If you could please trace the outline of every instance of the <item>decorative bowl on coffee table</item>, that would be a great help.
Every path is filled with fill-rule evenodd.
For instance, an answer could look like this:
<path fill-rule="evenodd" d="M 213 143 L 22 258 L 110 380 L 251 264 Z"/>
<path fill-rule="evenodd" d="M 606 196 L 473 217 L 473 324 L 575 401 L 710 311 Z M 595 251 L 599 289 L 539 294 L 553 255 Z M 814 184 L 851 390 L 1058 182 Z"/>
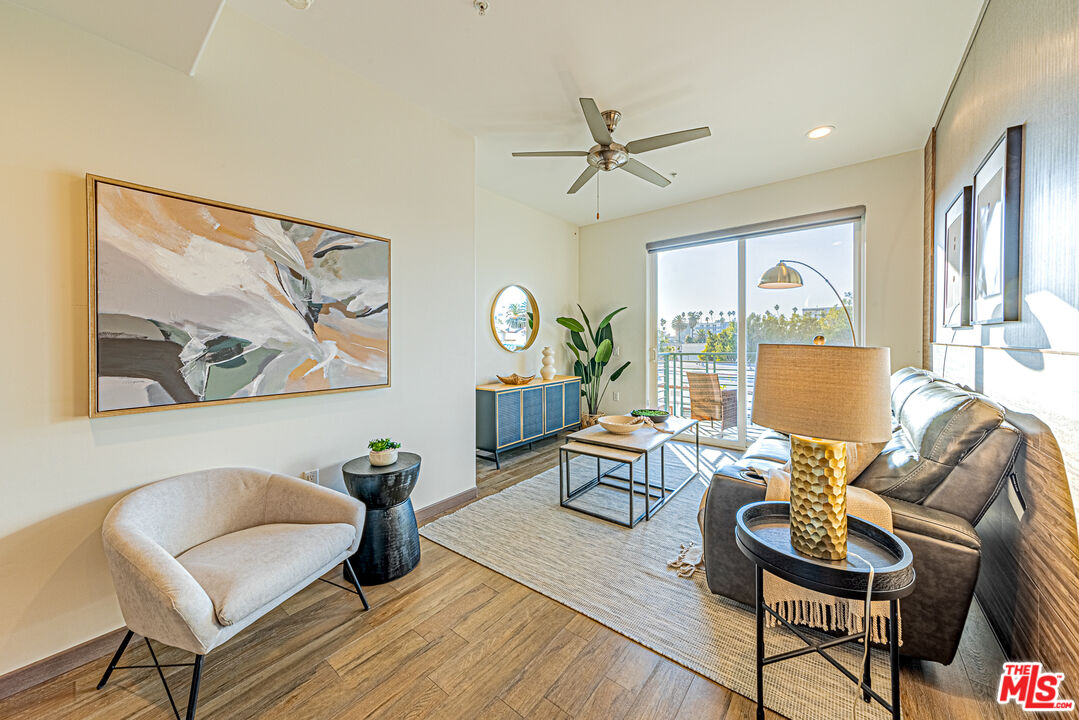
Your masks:
<path fill-rule="evenodd" d="M 653 423 L 660 424 L 664 422 L 670 417 L 670 413 L 664 410 L 643 408 L 645 409 L 637 409 L 632 411 L 631 415 L 635 417 L 645 417 L 652 421 Z"/>
<path fill-rule="evenodd" d="M 632 417 L 623 415 L 619 416 L 612 415 L 600 417 L 597 422 L 606 431 L 617 434 L 630 434 L 645 426 L 644 419 L 639 417 Z"/>

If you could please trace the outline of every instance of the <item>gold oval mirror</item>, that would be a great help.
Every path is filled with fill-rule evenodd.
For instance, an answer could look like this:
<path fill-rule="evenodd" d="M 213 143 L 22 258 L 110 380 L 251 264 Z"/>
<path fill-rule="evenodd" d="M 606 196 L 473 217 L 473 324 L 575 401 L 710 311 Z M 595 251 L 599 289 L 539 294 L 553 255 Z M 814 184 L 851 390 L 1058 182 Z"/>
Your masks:
<path fill-rule="evenodd" d="M 501 347 L 510 352 L 518 352 L 528 348 L 535 340 L 539 326 L 539 313 L 536 301 L 528 290 L 518 285 L 508 285 L 497 293 L 491 309 L 491 326 L 493 335 Z"/>

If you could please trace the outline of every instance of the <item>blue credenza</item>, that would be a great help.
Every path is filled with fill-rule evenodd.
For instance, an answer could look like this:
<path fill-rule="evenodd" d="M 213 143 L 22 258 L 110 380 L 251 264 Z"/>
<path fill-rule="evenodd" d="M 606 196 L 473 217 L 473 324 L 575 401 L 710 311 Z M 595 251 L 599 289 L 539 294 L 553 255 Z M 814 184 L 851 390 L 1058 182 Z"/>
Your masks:
<path fill-rule="evenodd" d="M 574 376 L 557 376 L 550 381 L 534 380 L 527 385 L 517 386 L 495 383 L 476 386 L 477 450 L 493 455 L 497 467 L 500 467 L 500 453 L 555 434 L 564 429 L 580 425 L 580 379 Z"/>

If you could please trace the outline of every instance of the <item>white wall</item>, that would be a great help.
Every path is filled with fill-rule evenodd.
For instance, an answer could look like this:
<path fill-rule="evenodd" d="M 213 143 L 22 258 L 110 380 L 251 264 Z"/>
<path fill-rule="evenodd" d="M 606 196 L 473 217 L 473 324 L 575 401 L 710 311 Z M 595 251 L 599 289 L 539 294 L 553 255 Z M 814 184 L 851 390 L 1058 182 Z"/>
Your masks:
<path fill-rule="evenodd" d="M 568 332 L 554 321 L 560 315 L 577 314 L 578 286 L 578 230 L 575 225 L 482 188 L 476 188 L 476 382 L 483 383 L 496 381 L 495 375 L 519 374 L 526 375 L 539 373 L 542 347 L 549 346 L 555 351 L 556 369 L 559 374 L 569 374 L 569 351 L 564 347 Z M 509 284 L 517 284 L 527 288 L 536 299 L 540 313 L 540 330 L 531 348 L 518 353 L 509 353 L 495 341 L 490 328 L 490 309 L 498 291 Z"/>
<path fill-rule="evenodd" d="M 587 312 L 602 313 L 623 305 L 630 306 L 614 321 L 616 344 L 622 347 L 623 359 L 633 362 L 616 385 L 621 394 L 621 402 L 615 402 L 610 392 L 603 408 L 616 413 L 640 406 L 647 400 L 647 264 L 645 244 L 652 241 L 865 204 L 866 266 L 866 345 L 890 346 L 893 368 L 921 364 L 922 207 L 922 159 L 920 150 L 893 156 L 581 228 L 580 281 L 582 304 Z"/>
<path fill-rule="evenodd" d="M 0 674 L 123 625 L 102 553 L 98 529 L 107 510 L 125 492 L 144 483 L 185 471 L 223 465 L 252 465 L 293 473 L 316 466 L 328 469 L 365 452 L 369 437 L 390 434 L 424 456 L 424 470 L 413 498 L 418 508 L 473 487 L 475 331 L 474 145 L 471 137 L 226 7 L 194 78 L 0 0 L 0 199 L 4 353 L 0 354 L 0 455 L 4 460 L 0 493 Z M 84 176 L 89 172 L 371 232 L 392 239 L 392 384 L 390 389 L 87 420 L 87 302 Z"/>

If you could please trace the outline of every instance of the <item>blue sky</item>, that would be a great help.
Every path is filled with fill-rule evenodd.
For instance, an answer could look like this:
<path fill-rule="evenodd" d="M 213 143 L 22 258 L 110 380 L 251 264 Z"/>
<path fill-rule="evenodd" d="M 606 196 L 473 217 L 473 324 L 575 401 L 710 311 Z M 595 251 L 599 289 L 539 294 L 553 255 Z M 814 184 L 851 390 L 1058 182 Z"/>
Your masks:
<path fill-rule="evenodd" d="M 782 314 L 789 314 L 794 306 L 801 308 L 835 305 L 836 300 L 828 286 L 815 274 L 801 266 L 793 266 L 802 273 L 805 285 L 801 288 L 785 290 L 763 290 L 755 287 L 760 275 L 780 259 L 798 260 L 809 263 L 826 275 L 841 293 L 853 290 L 854 257 L 852 223 L 747 239 L 746 243 L 748 312 L 762 312 L 779 303 Z M 659 253 L 657 258 L 658 316 L 668 320 L 680 311 L 704 310 L 706 320 L 708 310 L 715 310 L 717 319 L 728 310 L 736 310 L 738 286 L 737 241 L 721 243 Z"/>

